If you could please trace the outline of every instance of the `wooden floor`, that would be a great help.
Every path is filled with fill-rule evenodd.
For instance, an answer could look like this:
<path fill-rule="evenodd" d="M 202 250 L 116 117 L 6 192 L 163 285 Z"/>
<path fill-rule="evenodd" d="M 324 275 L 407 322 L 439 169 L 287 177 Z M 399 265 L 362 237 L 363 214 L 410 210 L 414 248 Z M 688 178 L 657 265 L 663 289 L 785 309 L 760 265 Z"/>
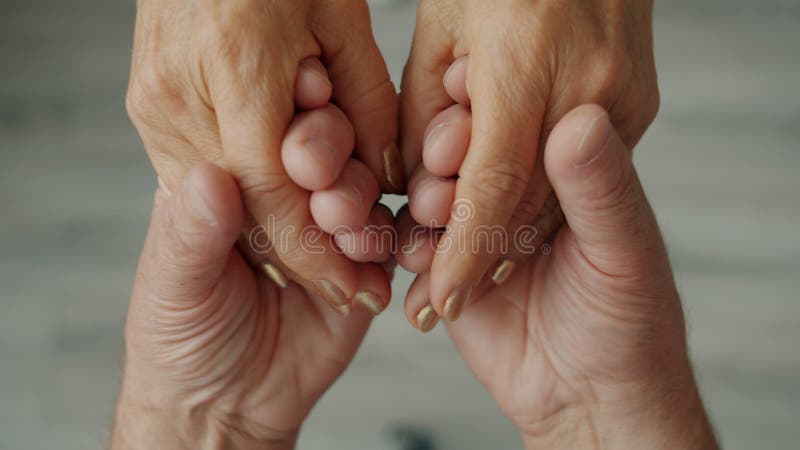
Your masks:
<path fill-rule="evenodd" d="M 156 181 L 122 107 L 131 41 L 132 0 L 3 0 L 0 4 L 0 450 L 103 448 L 120 374 L 123 315 Z M 659 118 L 637 150 L 637 165 L 665 232 L 688 314 L 691 346 L 697 373 L 715 425 L 726 449 L 797 449 L 800 443 L 800 174 L 800 8 L 795 0 L 657 1 L 656 37 L 663 105 Z M 390 430 L 406 425 L 429 429 L 442 449 L 520 449 L 515 432 L 466 369 L 441 331 L 424 338 L 405 324 L 397 297 L 390 311 L 377 321 L 355 363 L 319 404 L 302 433 L 301 449 L 391 449 Z M 384 1 L 374 9 L 376 34 L 396 80 L 400 75 L 413 25 L 413 2 Z M 411 278 L 403 273 L 394 288 L 402 296 Z"/>

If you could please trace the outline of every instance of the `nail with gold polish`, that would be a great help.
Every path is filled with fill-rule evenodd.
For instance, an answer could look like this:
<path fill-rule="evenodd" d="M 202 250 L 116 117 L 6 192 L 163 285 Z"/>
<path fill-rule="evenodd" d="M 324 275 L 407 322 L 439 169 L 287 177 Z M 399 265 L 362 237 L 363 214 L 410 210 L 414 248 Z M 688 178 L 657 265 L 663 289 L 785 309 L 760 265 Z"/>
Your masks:
<path fill-rule="evenodd" d="M 339 306 L 335 306 L 333 307 L 336 312 L 340 315 L 344 317 L 345 317 L 349 316 L 351 309 L 350 305 L 347 304 Z"/>
<path fill-rule="evenodd" d="M 371 292 L 367 291 L 358 291 L 354 296 L 353 300 L 367 309 L 375 316 L 379 315 L 384 310 L 386 306 L 382 300 L 378 296 Z"/>
<path fill-rule="evenodd" d="M 445 318 L 449 321 L 453 322 L 459 318 L 466 303 L 469 299 L 471 292 L 471 288 L 469 289 L 458 289 L 452 292 L 445 302 L 444 310 Z"/>
<path fill-rule="evenodd" d="M 496 268 L 491 277 L 493 282 L 497 285 L 501 285 L 505 283 L 515 271 L 517 263 L 509 259 L 506 259 L 499 264 Z"/>
<path fill-rule="evenodd" d="M 317 290 L 318 294 L 324 298 L 331 305 L 336 308 L 344 306 L 348 304 L 348 300 L 339 288 L 332 283 L 326 280 L 314 280 L 313 283 Z"/>
<path fill-rule="evenodd" d="M 278 286 L 283 289 L 288 286 L 288 281 L 284 274 L 274 265 L 270 263 L 265 263 L 261 265 L 262 272 L 273 281 Z"/>
<path fill-rule="evenodd" d="M 405 189 L 405 175 L 403 161 L 396 143 L 391 143 L 383 150 L 382 159 L 384 170 L 387 182 L 392 186 L 396 193 L 402 193 Z"/>
<path fill-rule="evenodd" d="M 431 331 L 437 324 L 440 318 L 432 306 L 433 305 L 426 305 L 416 316 L 416 325 L 418 329 L 424 333 Z"/>

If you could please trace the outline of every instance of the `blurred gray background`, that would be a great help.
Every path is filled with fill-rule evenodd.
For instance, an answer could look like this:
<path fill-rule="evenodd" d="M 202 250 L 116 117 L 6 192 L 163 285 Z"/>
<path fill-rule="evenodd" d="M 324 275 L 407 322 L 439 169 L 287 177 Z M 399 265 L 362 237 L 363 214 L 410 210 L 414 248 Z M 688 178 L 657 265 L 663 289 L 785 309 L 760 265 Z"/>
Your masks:
<path fill-rule="evenodd" d="M 124 108 L 135 2 L 118 0 L 0 0 L 0 450 L 91 449 L 105 446 L 120 375 L 124 315 L 138 252 L 145 232 L 155 178 Z M 726 449 L 796 449 L 800 444 L 800 175 L 800 4 L 795 0 L 666 0 L 656 2 L 656 45 L 662 95 L 661 114 L 636 151 L 637 165 L 665 233 L 687 311 L 692 352 L 700 384 L 716 428 Z M 353 366 L 319 403 L 301 434 L 300 449 L 392 449 L 391 430 L 407 425 L 431 431 L 440 449 L 521 449 L 516 433 L 462 363 L 441 330 L 424 337 L 407 325 L 399 307 L 410 277 L 403 272 L 394 285 L 399 294 L 389 312 L 377 320 Z M 395 80 L 399 81 L 413 29 L 415 2 L 384 0 L 373 5 L 374 28 Z"/>

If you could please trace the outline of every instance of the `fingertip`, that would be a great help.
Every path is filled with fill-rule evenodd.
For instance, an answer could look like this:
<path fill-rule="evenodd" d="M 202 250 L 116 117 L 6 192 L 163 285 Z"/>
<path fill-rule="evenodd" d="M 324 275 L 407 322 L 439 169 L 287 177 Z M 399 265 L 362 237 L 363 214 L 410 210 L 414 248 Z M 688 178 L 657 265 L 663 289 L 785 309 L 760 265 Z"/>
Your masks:
<path fill-rule="evenodd" d="M 591 104 L 585 104 L 577 107 L 565 115 L 554 128 L 548 140 L 544 157 L 546 170 L 553 179 L 566 172 L 572 172 L 576 169 L 588 166 L 592 161 L 603 149 L 608 142 L 613 129 L 608 112 L 599 105 Z"/>
<path fill-rule="evenodd" d="M 422 172 L 409 183 L 409 211 L 416 222 L 430 228 L 436 228 L 446 226 L 449 220 L 452 206 L 455 198 L 456 186 L 456 179 L 437 177 L 426 172 Z"/>
<path fill-rule="evenodd" d="M 314 191 L 325 189 L 331 186 L 339 177 L 352 152 L 354 144 L 354 133 L 352 127 L 344 114 L 333 104 L 326 107 L 298 114 L 291 124 L 281 145 L 281 160 L 287 173 L 294 183 L 307 190 Z"/>
<path fill-rule="evenodd" d="M 295 85 L 295 103 L 298 108 L 302 110 L 309 110 L 322 107 L 329 103 L 332 95 L 332 84 L 330 80 L 326 69 L 318 57 L 310 57 L 299 62 Z"/>
<path fill-rule="evenodd" d="M 465 56 L 458 59 L 451 65 L 443 78 L 443 83 L 446 91 L 451 98 L 459 104 L 466 105 L 470 105 L 470 97 L 467 88 L 467 78 L 469 57 Z"/>
<path fill-rule="evenodd" d="M 450 177 L 457 175 L 467 153 L 470 143 L 472 128 L 471 114 L 468 108 L 461 105 L 454 105 L 437 115 L 431 122 L 426 130 L 423 145 L 423 162 L 426 169 L 435 176 Z"/>
<path fill-rule="evenodd" d="M 219 229 L 227 235 L 237 235 L 244 219 L 244 209 L 238 185 L 229 174 L 219 167 L 213 164 L 204 162 L 189 170 L 184 179 L 181 192 L 181 200 L 189 215 L 211 227 Z"/>

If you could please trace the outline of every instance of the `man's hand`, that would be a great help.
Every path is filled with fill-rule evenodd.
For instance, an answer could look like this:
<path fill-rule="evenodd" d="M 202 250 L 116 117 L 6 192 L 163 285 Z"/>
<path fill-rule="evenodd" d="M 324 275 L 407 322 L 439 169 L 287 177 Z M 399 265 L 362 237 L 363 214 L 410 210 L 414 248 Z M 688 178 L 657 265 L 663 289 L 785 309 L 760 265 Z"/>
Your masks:
<path fill-rule="evenodd" d="M 150 228 L 137 272 L 126 327 L 126 361 L 113 436 L 112 449 L 142 449 L 291 448 L 301 424 L 316 401 L 349 364 L 365 334 L 372 316 L 368 309 L 342 307 L 339 315 L 320 297 L 311 297 L 295 283 L 281 290 L 251 269 L 234 246 L 245 218 L 239 188 L 227 173 L 206 162 L 191 171 L 170 195 L 161 187 L 156 194 Z M 370 291 L 383 298 L 389 298 L 390 283 L 379 263 L 361 264 L 360 281 Z"/>
<path fill-rule="evenodd" d="M 452 179 L 455 200 L 468 204 L 473 213 L 467 220 L 455 221 L 447 214 L 444 221 L 451 220 L 444 242 L 453 242 L 461 235 L 473 235 L 480 230 L 507 229 L 512 233 L 521 228 L 538 224 L 543 206 L 553 199 L 541 162 L 539 147 L 564 114 L 580 104 L 595 103 L 607 109 L 625 144 L 631 149 L 657 114 L 659 100 L 652 51 L 651 0 L 605 0 L 590 2 L 569 0 L 511 1 L 455 0 L 422 0 L 419 7 L 414 43 L 404 76 L 401 98 L 401 134 L 403 158 L 412 180 L 419 174 L 424 151 L 448 141 L 441 136 L 461 126 L 457 123 L 431 121 L 455 102 L 471 107 L 474 118 L 467 152 L 456 175 L 447 164 L 431 175 Z M 433 306 L 440 315 L 454 318 L 468 300 L 470 290 L 488 271 L 499 285 L 508 278 L 521 255 L 505 254 L 496 249 L 477 252 L 439 251 L 433 261 L 430 293 Z"/>
<path fill-rule="evenodd" d="M 469 366 L 520 430 L 528 448 L 707 449 L 717 448 L 699 397 L 688 359 L 682 310 L 662 238 L 632 164 L 631 152 L 614 129 L 606 112 L 596 105 L 582 106 L 567 114 L 550 136 L 544 156 L 546 172 L 561 203 L 567 224 L 557 234 L 550 255 L 533 255 L 500 287 L 487 278 L 473 291 L 472 303 L 458 322 L 447 322 L 447 330 Z M 427 316 L 431 275 L 426 273 L 417 278 L 406 299 L 407 318 L 417 326 Z M 399 219 L 401 242 L 407 242 L 413 222 L 406 211 Z M 433 259 L 432 253 L 425 253 L 425 261 L 416 261 L 420 268 Z"/>
<path fill-rule="evenodd" d="M 352 300 L 358 284 L 357 267 L 325 240 L 319 243 L 323 251 L 310 256 L 302 241 L 302 231 L 314 224 L 309 208 L 310 192 L 292 181 L 281 162 L 281 143 L 296 111 L 324 106 L 332 94 L 334 103 L 345 113 L 355 132 L 355 155 L 369 168 L 385 193 L 404 190 L 402 164 L 397 146 L 397 97 L 384 62 L 372 35 L 366 1 L 301 0 L 291 1 L 259 0 L 139 0 L 131 77 L 126 105 L 158 174 L 168 188 L 176 187 L 189 168 L 204 160 L 219 165 L 231 173 L 243 192 L 247 212 L 265 228 L 271 241 L 276 243 L 272 261 L 293 280 Z M 322 82 L 329 92 L 309 97 L 297 94 L 303 87 Z M 325 67 L 315 67 L 314 56 L 319 56 Z M 283 285 L 282 276 L 275 277 Z"/>

